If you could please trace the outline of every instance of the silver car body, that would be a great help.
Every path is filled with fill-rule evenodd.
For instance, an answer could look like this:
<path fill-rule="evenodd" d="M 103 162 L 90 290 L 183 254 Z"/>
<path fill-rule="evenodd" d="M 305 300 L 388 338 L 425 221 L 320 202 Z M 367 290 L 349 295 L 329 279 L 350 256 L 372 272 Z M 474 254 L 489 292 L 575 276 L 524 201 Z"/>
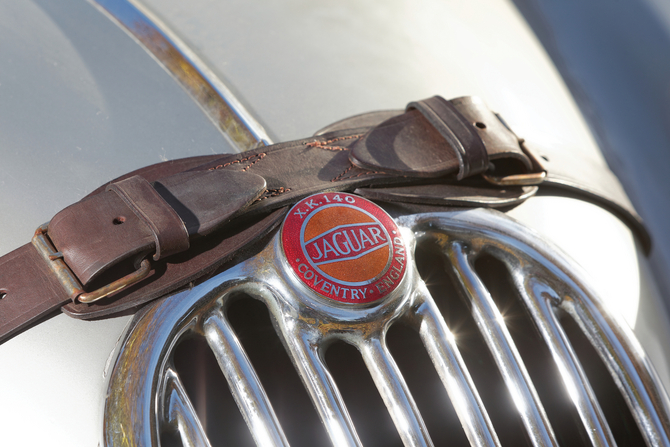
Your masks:
<path fill-rule="evenodd" d="M 146 0 L 136 6 L 160 26 L 174 34 L 222 84 L 274 143 L 304 137 L 338 119 L 372 110 L 402 108 L 409 101 L 438 94 L 446 98 L 471 95 L 483 97 L 491 109 L 501 113 L 516 133 L 543 146 L 580 147 L 586 157 L 605 162 L 567 87 L 541 45 L 512 3 L 504 0 L 393 2 L 378 4 L 348 1 L 309 2 L 297 0 L 279 2 Z M 35 228 L 65 207 L 111 179 L 142 166 L 176 158 L 238 150 L 161 65 L 111 16 L 93 1 L 69 0 L 58 2 L 29 0 L 0 2 L 0 207 L 0 254 L 4 254 L 29 241 Z M 92 446 L 102 441 L 103 407 L 109 370 L 131 316 L 89 322 L 58 315 L 0 345 L 0 442 L 4 445 Z M 560 247 L 588 272 L 599 294 L 625 318 L 645 347 L 666 387 L 670 386 L 670 353 L 663 341 L 670 337 L 670 321 L 644 255 L 629 228 L 605 209 L 573 198 L 544 196 L 533 198 L 508 213 Z"/>

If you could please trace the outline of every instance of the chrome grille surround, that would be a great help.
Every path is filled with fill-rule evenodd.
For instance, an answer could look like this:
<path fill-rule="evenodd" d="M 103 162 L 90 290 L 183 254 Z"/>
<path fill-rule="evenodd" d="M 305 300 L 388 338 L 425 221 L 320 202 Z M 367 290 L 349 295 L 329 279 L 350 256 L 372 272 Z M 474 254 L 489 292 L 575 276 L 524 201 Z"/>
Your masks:
<path fill-rule="evenodd" d="M 120 351 L 110 379 L 105 409 L 104 434 L 106 445 L 160 445 L 160 430 L 177 432 L 185 446 L 210 445 L 172 363 L 172 353 L 182 337 L 196 334 L 207 339 L 254 439 L 258 446 L 284 446 L 289 444 L 253 367 L 225 317 L 227 300 L 242 292 L 266 304 L 276 329 L 305 386 L 334 446 L 357 446 L 361 445 L 340 393 L 323 360 L 322 347 L 337 338 L 358 347 L 405 446 L 433 445 L 421 416 L 385 342 L 386 330 L 399 319 L 417 329 L 472 446 L 501 445 L 452 335 L 412 260 L 416 241 L 429 239 L 438 244 L 471 306 L 473 317 L 492 353 L 533 446 L 558 445 L 545 411 L 500 313 L 473 266 L 477 256 L 486 253 L 506 264 L 517 290 L 546 343 L 593 446 L 616 445 L 606 421 L 574 351 L 553 310 L 560 308 L 573 318 L 599 354 L 623 396 L 647 444 L 670 446 L 670 403 L 649 360 L 624 320 L 610 313 L 569 259 L 526 227 L 495 211 L 474 210 L 405 216 L 396 220 L 409 246 L 407 275 L 392 295 L 370 305 L 346 305 L 318 297 L 295 278 L 284 260 L 277 237 L 258 255 L 190 290 L 162 300 L 138 313 Z"/>

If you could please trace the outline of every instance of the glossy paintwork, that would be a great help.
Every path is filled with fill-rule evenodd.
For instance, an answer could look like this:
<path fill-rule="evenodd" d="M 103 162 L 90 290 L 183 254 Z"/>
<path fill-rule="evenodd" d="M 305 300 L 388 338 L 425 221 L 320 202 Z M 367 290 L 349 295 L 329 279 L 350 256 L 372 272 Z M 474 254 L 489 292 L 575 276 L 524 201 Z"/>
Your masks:
<path fill-rule="evenodd" d="M 20 0 L 0 3 L 0 209 L 0 255 L 31 241 L 35 229 L 60 210 L 115 177 L 142 166 L 180 157 L 233 151 L 225 139 L 178 84 L 127 35 L 86 1 L 68 0 L 60 2 Z M 106 363 L 128 318 L 124 317 L 100 322 L 81 322 L 62 315 L 37 326 L 0 347 L 0 445 L 95 446 L 99 438 Z"/>
<path fill-rule="evenodd" d="M 670 210 L 670 131 L 670 89 L 668 85 L 670 72 L 670 2 L 663 0 L 621 0 L 614 2 L 603 0 L 580 1 L 514 0 L 535 30 L 570 87 L 600 144 L 607 161 L 620 180 L 651 233 L 655 248 L 652 253 L 652 268 L 664 290 L 666 307 L 670 305 Z"/>
<path fill-rule="evenodd" d="M 95 3 L 100 6 L 100 10 L 104 12 L 139 41 L 191 96 L 234 147 L 241 151 L 252 149 L 260 144 L 271 144 L 264 130 L 236 99 L 225 85 L 184 42 L 154 15 L 138 3 L 127 0 L 96 0 Z"/>
<path fill-rule="evenodd" d="M 0 255 L 28 242 L 36 228 L 47 221 L 58 211 L 108 181 L 133 169 L 174 158 L 232 151 L 231 147 L 180 86 L 128 36 L 95 8 L 84 1 L 70 0 L 60 2 L 30 1 L 1 2 L 0 8 L 0 207 L 3 211 L 0 217 Z"/>
<path fill-rule="evenodd" d="M 566 88 L 541 47 L 511 3 L 504 1 L 477 0 L 465 2 L 430 0 L 419 3 L 407 0 L 395 0 L 382 3 L 331 0 L 316 2 L 297 0 L 264 2 L 195 0 L 187 5 L 177 0 L 144 0 L 145 4 L 187 41 L 240 96 L 243 103 L 255 114 L 276 142 L 299 138 L 344 117 L 373 110 L 403 108 L 408 102 L 439 94 L 447 99 L 472 94 L 484 98 L 491 109 L 501 113 L 515 130 L 529 140 L 550 144 L 574 144 L 597 155 L 597 149 Z"/>
<path fill-rule="evenodd" d="M 509 2 L 493 0 L 466 2 L 386 2 L 384 7 L 356 2 L 206 2 L 151 1 L 145 3 L 197 53 L 277 141 L 307 136 L 321 127 L 352 114 L 384 108 L 402 108 L 408 101 L 439 94 L 448 97 L 478 94 L 495 110 L 501 112 L 519 134 L 545 145 L 577 145 L 598 158 L 597 149 L 566 88 L 530 30 Z M 140 46 L 92 6 L 82 0 L 68 0 L 57 4 L 45 1 L 0 2 L 0 168 L 0 254 L 27 243 L 38 225 L 103 183 L 130 170 L 167 159 L 232 150 L 215 127 L 182 89 Z M 0 441 L 9 445 L 96 445 L 102 434 L 102 403 L 107 362 L 129 317 L 86 323 L 61 315 L 37 326 L 0 347 Z M 597 287 L 629 291 L 615 295 L 628 311 L 638 306 L 634 326 L 662 377 L 669 377 L 663 342 L 670 336 L 667 315 L 659 310 L 659 299 L 644 259 L 638 253 L 632 236 L 616 218 L 594 206 L 570 199 L 546 202 L 548 198 L 534 198 L 522 206 L 518 214 L 577 258 L 596 278 Z M 582 215 L 584 205 L 601 211 Z M 76 378 L 76 386 L 66 386 Z"/>

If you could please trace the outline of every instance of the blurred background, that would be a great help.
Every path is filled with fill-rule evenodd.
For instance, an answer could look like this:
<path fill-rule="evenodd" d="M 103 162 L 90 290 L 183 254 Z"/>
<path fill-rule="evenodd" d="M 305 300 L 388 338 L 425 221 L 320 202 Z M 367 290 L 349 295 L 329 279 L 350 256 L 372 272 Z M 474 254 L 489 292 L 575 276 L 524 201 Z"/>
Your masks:
<path fill-rule="evenodd" d="M 670 3 L 666 0 L 561 0 L 513 0 L 545 48 L 560 72 L 593 132 L 612 170 L 618 175 L 631 199 L 651 231 L 654 245 L 651 256 L 653 268 L 668 304 L 670 295 Z"/>

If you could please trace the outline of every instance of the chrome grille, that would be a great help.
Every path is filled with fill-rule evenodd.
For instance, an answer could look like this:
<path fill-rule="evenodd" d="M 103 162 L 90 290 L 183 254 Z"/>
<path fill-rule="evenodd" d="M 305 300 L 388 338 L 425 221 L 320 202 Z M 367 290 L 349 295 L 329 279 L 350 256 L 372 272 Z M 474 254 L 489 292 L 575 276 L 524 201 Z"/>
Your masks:
<path fill-rule="evenodd" d="M 191 337 L 203 337 L 212 351 L 257 446 L 288 446 L 288 441 L 255 370 L 226 315 L 228 304 L 242 293 L 266 304 L 274 326 L 313 402 L 333 446 L 362 446 L 342 396 L 325 362 L 324 349 L 338 339 L 357 347 L 405 446 L 429 446 L 433 444 L 416 403 L 386 343 L 387 330 L 398 321 L 416 329 L 472 446 L 502 445 L 455 340 L 417 268 L 409 268 L 401 285 L 391 296 L 369 306 L 334 305 L 314 296 L 291 275 L 275 237 L 263 252 L 191 290 L 160 301 L 138 314 L 119 354 L 110 381 L 105 410 L 105 440 L 107 445 L 159 445 L 161 433 L 174 432 L 186 446 L 210 444 L 172 361 L 174 352 L 181 341 Z M 609 312 L 571 262 L 529 230 L 501 214 L 485 210 L 403 216 L 397 222 L 411 246 L 407 266 L 414 266 L 411 254 L 416 244 L 427 240 L 438 248 L 447 268 L 470 307 L 473 318 L 501 374 L 532 446 L 558 445 L 557 438 L 499 308 L 473 265 L 480 256 L 492 256 L 504 264 L 512 279 L 512 283 L 551 354 L 567 393 L 593 446 L 617 445 L 579 360 L 557 314 L 562 311 L 574 320 L 598 353 L 624 399 L 647 445 L 669 445 L 668 399 L 648 359 L 625 322 Z"/>

